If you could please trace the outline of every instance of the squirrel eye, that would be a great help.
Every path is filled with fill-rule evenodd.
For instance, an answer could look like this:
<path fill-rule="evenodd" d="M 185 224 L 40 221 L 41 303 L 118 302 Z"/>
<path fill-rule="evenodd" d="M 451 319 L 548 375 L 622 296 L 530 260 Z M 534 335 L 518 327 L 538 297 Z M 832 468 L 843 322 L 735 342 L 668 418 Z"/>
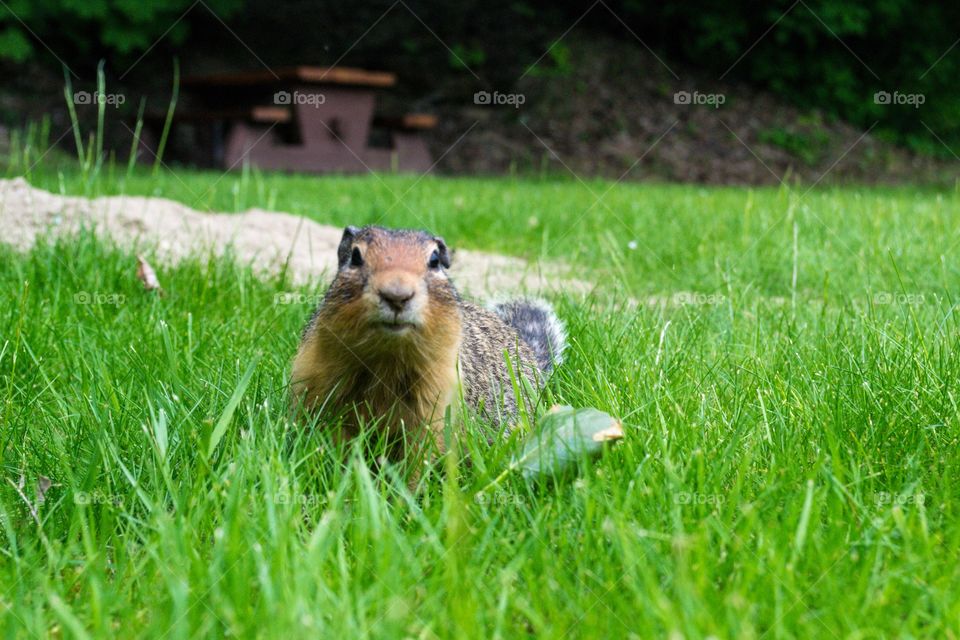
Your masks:
<path fill-rule="evenodd" d="M 360 251 L 358 248 L 354 247 L 351 254 L 351 266 L 358 267 L 363 265 L 363 259 Z"/>
<path fill-rule="evenodd" d="M 440 266 L 440 257 L 438 251 L 434 250 L 431 255 L 428 261 L 428 267 L 432 269 L 438 269 Z"/>

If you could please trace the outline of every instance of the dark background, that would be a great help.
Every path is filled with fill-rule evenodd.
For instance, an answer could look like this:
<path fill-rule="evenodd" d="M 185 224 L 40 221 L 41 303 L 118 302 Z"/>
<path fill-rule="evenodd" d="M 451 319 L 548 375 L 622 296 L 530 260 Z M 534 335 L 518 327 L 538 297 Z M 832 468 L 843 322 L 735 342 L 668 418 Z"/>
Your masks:
<path fill-rule="evenodd" d="M 648 174 L 670 179 L 730 182 L 721 166 L 750 160 L 738 143 L 768 162 L 778 178 L 788 171 L 817 173 L 867 131 L 871 157 L 857 155 L 846 176 L 866 180 L 873 174 L 912 179 L 942 161 L 955 162 L 960 140 L 960 3 L 921 3 L 902 0 L 695 1 L 672 4 L 649 0 L 607 0 L 590 4 L 495 0 L 455 2 L 428 0 L 351 2 L 238 0 L 172 0 L 161 4 L 128 0 L 6 0 L 0 7 L 0 49 L 5 79 L 0 104 L 0 122 L 20 127 L 38 112 L 61 110 L 63 62 L 72 70 L 74 87 L 93 87 L 97 63 L 104 60 L 108 87 L 133 96 L 119 111 L 129 118 L 143 95 L 160 108 L 169 96 L 175 58 L 185 73 L 331 63 L 397 72 L 401 83 L 384 99 L 442 115 L 444 124 L 430 141 L 439 157 L 475 119 L 484 125 L 439 167 L 450 172 L 502 172 L 564 158 L 575 170 L 615 175 L 620 164 L 640 154 L 673 119 L 681 122 L 646 166 Z M 670 114 L 673 92 L 680 90 L 715 91 L 726 95 L 721 125 L 688 110 Z M 477 113 L 471 97 L 479 90 L 526 93 L 524 108 L 488 114 Z M 922 107 L 876 104 L 877 91 L 924 95 Z M 710 168 L 699 174 L 685 145 L 694 147 Z M 750 168 L 759 183 L 771 177 L 759 165 Z M 115 135 L 118 150 L 124 146 L 120 133 Z"/>

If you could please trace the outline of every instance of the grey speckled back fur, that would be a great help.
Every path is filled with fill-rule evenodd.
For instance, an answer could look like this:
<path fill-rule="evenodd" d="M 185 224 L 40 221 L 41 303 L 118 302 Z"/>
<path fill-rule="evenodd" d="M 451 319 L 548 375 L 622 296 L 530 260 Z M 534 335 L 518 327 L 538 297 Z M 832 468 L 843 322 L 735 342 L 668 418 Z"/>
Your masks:
<path fill-rule="evenodd" d="M 524 377 L 538 390 L 542 387 L 544 377 L 536 363 L 536 354 L 518 335 L 515 329 L 508 325 L 494 312 L 461 299 L 459 309 L 462 320 L 462 343 L 460 353 L 460 365 L 466 399 L 469 405 L 477 409 L 490 420 L 509 431 L 518 415 L 520 399 L 516 397 L 505 358 L 506 353 L 515 368 L 515 373 Z M 525 398 L 528 411 L 533 411 L 536 398 Z"/>
<path fill-rule="evenodd" d="M 518 299 L 496 303 L 490 309 L 503 319 L 506 323 L 514 328 L 535 354 L 537 364 L 542 371 L 547 372 L 562 362 L 563 352 L 566 346 L 566 334 L 564 326 L 548 302 L 538 299 Z"/>

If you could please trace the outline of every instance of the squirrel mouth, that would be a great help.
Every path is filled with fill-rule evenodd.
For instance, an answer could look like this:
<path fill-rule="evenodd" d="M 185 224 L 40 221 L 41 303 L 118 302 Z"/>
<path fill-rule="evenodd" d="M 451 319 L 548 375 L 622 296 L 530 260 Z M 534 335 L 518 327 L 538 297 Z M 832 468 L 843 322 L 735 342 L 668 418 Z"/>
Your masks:
<path fill-rule="evenodd" d="M 381 321 L 376 324 L 381 328 L 392 333 L 402 333 L 415 327 L 414 323 L 399 321 Z"/>

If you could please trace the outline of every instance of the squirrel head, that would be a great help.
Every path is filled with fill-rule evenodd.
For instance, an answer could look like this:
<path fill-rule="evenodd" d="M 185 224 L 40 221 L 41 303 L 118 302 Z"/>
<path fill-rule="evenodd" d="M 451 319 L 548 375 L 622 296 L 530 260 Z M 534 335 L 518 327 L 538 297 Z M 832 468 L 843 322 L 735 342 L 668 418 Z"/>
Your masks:
<path fill-rule="evenodd" d="M 458 296 L 445 271 L 451 264 L 450 253 L 444 239 L 422 231 L 389 229 L 373 226 L 360 228 L 347 226 L 338 248 L 338 271 L 325 299 L 324 305 L 328 319 L 335 321 L 341 334 L 361 333 L 368 338 L 371 331 L 386 341 L 400 340 L 426 334 L 448 322 L 450 308 L 457 309 Z"/>

